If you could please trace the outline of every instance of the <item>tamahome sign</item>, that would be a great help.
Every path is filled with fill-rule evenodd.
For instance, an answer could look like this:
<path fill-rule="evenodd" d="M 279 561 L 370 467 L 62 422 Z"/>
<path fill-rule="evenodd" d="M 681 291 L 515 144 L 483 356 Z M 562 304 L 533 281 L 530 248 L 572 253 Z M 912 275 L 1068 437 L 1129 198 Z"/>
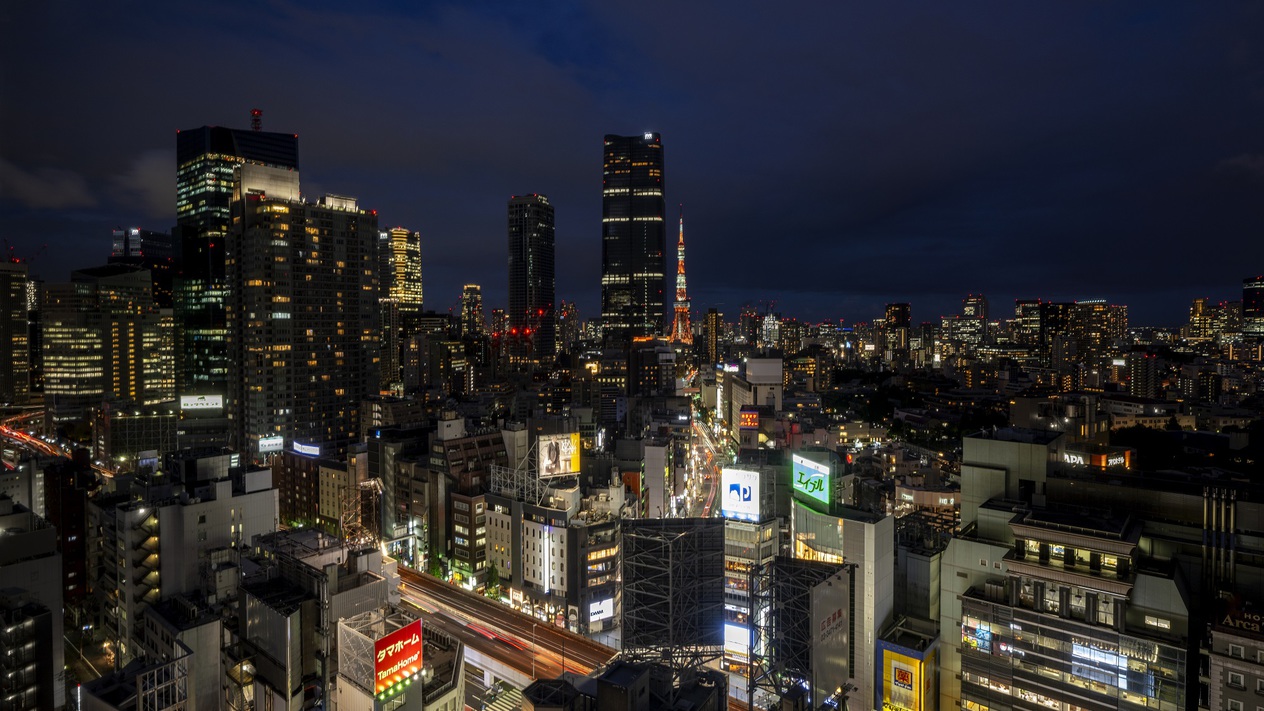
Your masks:
<path fill-rule="evenodd" d="M 380 697 L 401 691 L 415 679 L 422 666 L 422 629 L 420 620 L 415 620 L 396 631 L 375 641 L 374 648 L 374 681 L 375 693 Z"/>
<path fill-rule="evenodd" d="M 1262 626 L 1264 623 L 1264 614 L 1254 611 L 1238 611 L 1227 613 L 1221 622 L 1221 626 L 1236 629 L 1257 633 L 1261 632 Z"/>

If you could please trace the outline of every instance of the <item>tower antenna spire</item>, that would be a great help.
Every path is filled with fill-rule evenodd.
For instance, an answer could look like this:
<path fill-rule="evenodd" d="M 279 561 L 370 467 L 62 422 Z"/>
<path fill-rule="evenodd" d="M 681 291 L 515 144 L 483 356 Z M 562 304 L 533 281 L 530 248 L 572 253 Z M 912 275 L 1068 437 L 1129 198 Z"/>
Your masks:
<path fill-rule="evenodd" d="M 683 217 L 683 202 L 679 206 L 679 233 L 677 249 L 677 264 L 675 314 L 673 323 L 671 341 L 692 345 L 692 329 L 690 313 L 690 303 L 687 295 L 685 261 L 685 251 Z"/>
<path fill-rule="evenodd" d="M 253 108 L 250 110 L 251 122 L 251 129 L 254 131 L 262 131 L 262 110 L 258 108 Z"/>

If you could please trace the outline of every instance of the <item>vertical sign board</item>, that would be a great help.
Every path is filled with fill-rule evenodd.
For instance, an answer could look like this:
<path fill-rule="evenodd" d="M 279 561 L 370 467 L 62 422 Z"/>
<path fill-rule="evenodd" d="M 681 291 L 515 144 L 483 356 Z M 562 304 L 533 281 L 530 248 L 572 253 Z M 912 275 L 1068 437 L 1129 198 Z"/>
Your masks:
<path fill-rule="evenodd" d="M 750 471 L 737 469 L 723 468 L 721 480 L 721 510 L 724 517 L 758 522 L 760 516 L 759 505 L 759 473 Z"/>
<path fill-rule="evenodd" d="M 422 670 L 422 629 L 420 620 L 415 620 L 396 631 L 376 640 L 374 644 L 374 694 L 379 695 L 393 688 L 403 690 L 398 685 Z"/>
<path fill-rule="evenodd" d="M 812 587 L 811 596 L 812 672 L 812 706 L 817 709 L 849 677 L 850 671 L 847 663 L 852 625 L 848 615 L 852 594 L 849 571 L 845 569 Z M 868 708 L 862 699 L 853 705 L 858 708 Z"/>
<path fill-rule="evenodd" d="M 880 640 L 879 645 L 880 668 L 878 674 L 879 687 L 881 694 L 881 708 L 887 711 L 934 711 L 937 694 L 934 688 L 935 677 L 934 672 L 937 649 L 933 648 L 921 653 Z"/>
<path fill-rule="evenodd" d="M 579 433 L 555 435 L 544 435 L 540 436 L 537 443 L 538 455 L 538 476 L 543 477 L 563 476 L 578 473 L 580 469 L 580 448 Z"/>
<path fill-rule="evenodd" d="M 833 497 L 832 479 L 829 465 L 821 464 L 796 454 L 792 458 L 792 488 L 812 501 L 813 504 L 820 504 L 819 510 L 827 511 Z"/>

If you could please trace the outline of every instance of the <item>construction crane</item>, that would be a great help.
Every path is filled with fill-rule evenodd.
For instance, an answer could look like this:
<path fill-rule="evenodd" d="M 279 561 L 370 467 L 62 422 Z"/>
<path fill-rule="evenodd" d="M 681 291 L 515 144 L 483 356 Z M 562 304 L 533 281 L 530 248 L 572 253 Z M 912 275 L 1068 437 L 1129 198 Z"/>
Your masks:
<path fill-rule="evenodd" d="M 16 248 L 12 245 L 7 238 L 4 238 L 5 252 L 5 260 L 11 263 L 21 263 L 30 264 L 48 249 L 48 245 L 44 244 L 33 254 L 24 258 L 19 256 L 16 252 Z"/>

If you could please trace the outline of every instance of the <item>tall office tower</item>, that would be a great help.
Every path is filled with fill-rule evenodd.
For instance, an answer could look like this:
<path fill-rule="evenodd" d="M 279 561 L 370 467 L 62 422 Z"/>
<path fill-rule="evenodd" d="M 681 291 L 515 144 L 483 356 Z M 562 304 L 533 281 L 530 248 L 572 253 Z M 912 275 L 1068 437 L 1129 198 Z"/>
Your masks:
<path fill-rule="evenodd" d="M 244 164 L 268 165 L 298 172 L 297 135 L 206 126 L 177 132 L 176 160 L 177 220 L 175 238 L 180 247 L 180 272 L 173 286 L 175 317 L 177 391 L 182 394 L 225 395 L 228 390 L 228 358 L 226 309 L 225 250 L 230 229 L 235 167 Z"/>
<path fill-rule="evenodd" d="M 719 362 L 720 352 L 719 348 L 723 323 L 723 315 L 714 308 L 709 308 L 705 317 L 703 326 L 706 349 L 707 364 L 713 365 Z"/>
<path fill-rule="evenodd" d="M 602 254 L 602 320 L 603 338 L 609 343 L 627 343 L 632 337 L 663 335 L 665 327 L 666 255 L 663 147 L 658 133 L 647 133 L 635 136 L 606 135 L 604 139 Z"/>
<path fill-rule="evenodd" d="M 423 288 L 421 238 L 419 232 L 412 232 L 401 226 L 380 232 L 378 253 L 379 259 L 380 289 L 382 298 L 393 298 L 399 306 L 400 316 L 405 328 L 409 328 L 414 319 L 423 309 Z"/>
<path fill-rule="evenodd" d="M 1243 327 L 1243 305 L 1240 301 L 1221 302 L 1214 307 L 1210 320 L 1210 337 L 1214 339 L 1232 338 L 1241 334 Z M 33 374 L 36 369 L 33 361 Z M 34 376 L 32 389 L 35 389 Z"/>
<path fill-rule="evenodd" d="M 1204 341 L 1211 339 L 1212 329 L 1211 324 L 1215 306 L 1209 304 L 1209 300 L 1204 297 L 1194 299 L 1191 303 L 1189 321 L 1185 331 L 1185 338 L 1190 341 Z"/>
<path fill-rule="evenodd" d="M 504 309 L 492 309 L 490 313 L 490 327 L 492 332 L 496 334 L 504 334 L 508 331 L 509 325 L 508 316 Z"/>
<path fill-rule="evenodd" d="M 690 345 L 693 339 L 690 312 L 690 304 L 687 294 L 685 263 L 685 249 L 683 223 L 683 207 L 679 227 L 679 235 L 677 249 L 676 293 L 671 341 L 678 342 Z"/>
<path fill-rule="evenodd" d="M 907 303 L 886 304 L 885 317 L 886 349 L 891 350 L 904 349 L 908 347 L 909 339 L 909 331 L 911 324 L 911 305 Z"/>
<path fill-rule="evenodd" d="M 554 209 L 545 195 L 532 194 L 511 197 L 508 203 L 508 288 L 509 352 L 512 357 L 531 360 L 548 361 L 556 355 L 556 338 L 554 306 L 555 290 L 555 246 Z"/>
<path fill-rule="evenodd" d="M 1242 314 L 1242 335 L 1247 338 L 1264 338 L 1264 276 L 1258 276 L 1243 279 Z"/>
<path fill-rule="evenodd" d="M 578 306 L 573 302 L 562 300 L 557 311 L 557 317 L 556 321 L 558 332 L 559 351 L 573 352 L 583 338 L 583 333 Z"/>
<path fill-rule="evenodd" d="M 1013 338 L 1017 344 L 1030 347 L 1037 347 L 1040 342 L 1041 314 L 1041 300 L 1016 300 L 1014 321 L 1011 329 Z"/>
<path fill-rule="evenodd" d="M 47 286 L 43 330 L 45 391 L 49 414 L 56 423 L 82 418 L 106 399 L 115 399 L 145 404 L 171 397 L 160 374 L 168 368 L 158 361 L 172 356 L 157 346 L 163 342 L 161 313 L 153 306 L 151 274 L 139 266 L 113 264 L 72 272 L 70 283 L 54 284 Z"/>
<path fill-rule="evenodd" d="M 486 328 L 484 317 L 481 286 L 477 284 L 466 284 L 463 288 L 461 300 L 461 336 L 466 337 L 476 337 L 484 335 Z"/>
<path fill-rule="evenodd" d="M 25 403 L 29 395 L 30 385 L 30 354 L 28 324 L 29 311 L 27 294 L 28 272 L 26 263 L 4 260 L 0 265 L 0 403 Z"/>
<path fill-rule="evenodd" d="M 954 325 L 955 336 L 963 342 L 972 346 L 976 346 L 982 343 L 986 338 L 987 317 L 988 311 L 986 298 L 982 295 L 969 294 L 963 301 L 961 318 Z"/>
<path fill-rule="evenodd" d="M 43 281 L 37 278 L 28 278 L 25 287 L 27 310 L 27 327 L 29 351 L 28 361 L 30 378 L 30 393 L 44 393 L 43 358 L 43 318 L 45 294 Z"/>
<path fill-rule="evenodd" d="M 355 199 L 326 195 L 318 204 L 298 201 L 297 180 L 287 185 L 284 171 L 247 165 L 238 170 L 243 199 L 235 203 L 234 229 L 230 231 L 227 255 L 229 284 L 234 297 L 229 303 L 232 385 L 230 404 L 238 447 L 252 457 L 261 454 L 260 444 L 283 436 L 297 452 L 341 457 L 359 434 L 360 404 L 374 391 L 380 373 L 378 323 L 378 230 L 376 213 L 359 209 Z"/>
<path fill-rule="evenodd" d="M 988 317 L 988 307 L 986 297 L 982 295 L 969 294 L 963 301 L 962 317 L 968 318 L 980 319 L 986 321 Z"/>
<path fill-rule="evenodd" d="M 117 228 L 112 231 L 112 246 L 109 263 L 120 263 L 140 266 L 150 271 L 152 276 L 154 304 L 161 309 L 173 309 L 173 295 L 172 291 L 176 268 L 174 243 L 171 235 L 134 227 L 132 228 Z"/>

